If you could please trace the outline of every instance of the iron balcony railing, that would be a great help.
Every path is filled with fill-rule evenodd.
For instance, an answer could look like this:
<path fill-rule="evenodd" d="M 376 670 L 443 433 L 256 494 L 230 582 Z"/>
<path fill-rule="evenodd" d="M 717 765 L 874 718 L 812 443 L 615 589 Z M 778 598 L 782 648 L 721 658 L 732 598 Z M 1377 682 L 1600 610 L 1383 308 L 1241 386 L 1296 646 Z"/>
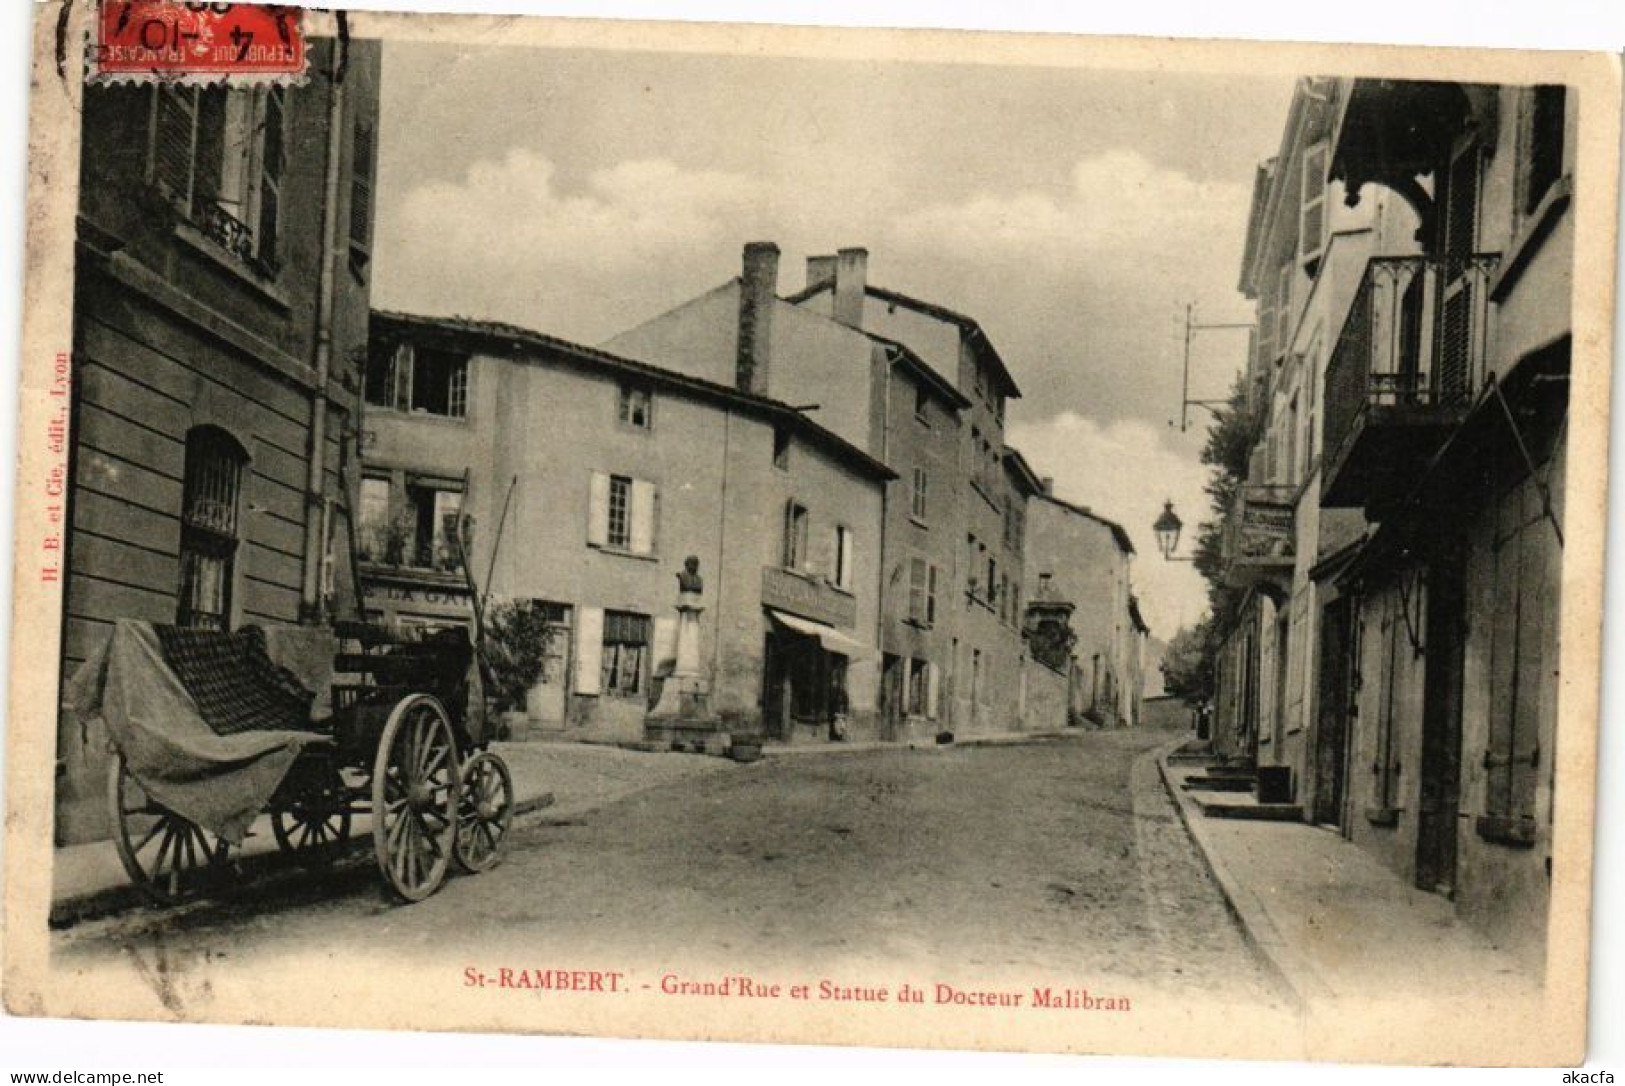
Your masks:
<path fill-rule="evenodd" d="M 1325 382 L 1324 445 L 1333 464 L 1342 462 L 1370 411 L 1387 408 L 1437 409 L 1442 414 L 1469 404 L 1484 381 L 1490 283 L 1501 256 L 1483 253 L 1457 256 L 1375 257 L 1369 260 L 1328 365 Z"/>

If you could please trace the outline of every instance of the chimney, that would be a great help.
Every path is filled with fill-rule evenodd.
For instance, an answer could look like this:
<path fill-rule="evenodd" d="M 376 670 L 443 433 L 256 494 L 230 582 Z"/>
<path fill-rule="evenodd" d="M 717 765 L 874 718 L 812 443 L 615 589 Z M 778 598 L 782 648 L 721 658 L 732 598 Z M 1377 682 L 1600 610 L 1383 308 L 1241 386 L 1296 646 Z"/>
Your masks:
<path fill-rule="evenodd" d="M 1054 477 L 1050 476 L 1045 476 L 1041 478 L 1041 487 L 1044 494 L 1048 496 L 1053 496 L 1054 492 Z"/>
<path fill-rule="evenodd" d="M 833 316 L 836 321 L 854 328 L 862 328 L 863 305 L 866 287 L 867 262 L 868 250 L 861 248 L 840 249 L 836 259 Z"/>
<path fill-rule="evenodd" d="M 837 257 L 833 255 L 808 256 L 806 263 L 806 288 L 810 290 L 836 280 Z"/>
<path fill-rule="evenodd" d="M 771 322 L 776 296 L 780 250 L 773 242 L 751 242 L 744 245 L 739 308 L 736 365 L 736 385 L 740 390 L 761 395 L 767 395 L 770 362 Z"/>

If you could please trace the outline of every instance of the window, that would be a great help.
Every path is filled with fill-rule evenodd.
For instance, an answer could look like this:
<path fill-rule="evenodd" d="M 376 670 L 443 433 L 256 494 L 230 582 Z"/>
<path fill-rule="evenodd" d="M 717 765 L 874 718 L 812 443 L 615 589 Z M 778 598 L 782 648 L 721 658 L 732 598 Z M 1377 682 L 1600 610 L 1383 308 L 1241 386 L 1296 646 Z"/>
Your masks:
<path fill-rule="evenodd" d="M 935 664 L 925 660 L 915 658 L 908 661 L 907 688 L 904 710 L 909 715 L 936 719 L 939 687 L 939 671 Z"/>
<path fill-rule="evenodd" d="M 927 518 L 928 475 L 923 467 L 914 467 L 912 475 L 912 487 L 910 513 L 915 519 L 923 521 Z"/>
<path fill-rule="evenodd" d="M 373 210 L 374 205 L 375 137 L 373 125 L 357 123 L 353 131 L 353 150 L 351 170 L 351 192 L 349 222 L 349 257 L 352 270 L 361 275 L 370 259 Z"/>
<path fill-rule="evenodd" d="M 986 569 L 987 579 L 985 585 L 985 599 L 990 604 L 997 603 L 999 578 L 996 559 L 988 557 L 986 561 Z"/>
<path fill-rule="evenodd" d="M 605 611 L 603 617 L 603 632 L 600 689 L 605 694 L 629 697 L 641 695 L 645 687 L 645 673 L 651 636 L 651 622 L 648 616 L 627 612 Z"/>
<path fill-rule="evenodd" d="M 788 470 L 791 439 L 788 428 L 777 427 L 774 431 L 773 462 L 775 467 L 781 470 Z"/>
<path fill-rule="evenodd" d="M 655 548 L 658 513 L 658 491 L 654 483 L 626 476 L 595 472 L 590 475 L 588 530 L 588 546 L 637 555 L 653 555 Z"/>
<path fill-rule="evenodd" d="M 967 581 L 966 588 L 967 593 L 974 596 L 977 589 L 977 573 L 979 566 L 978 545 L 975 535 L 967 535 L 966 560 Z"/>
<path fill-rule="evenodd" d="M 915 386 L 914 416 L 921 423 L 929 425 L 929 396 L 925 384 L 921 383 Z"/>
<path fill-rule="evenodd" d="M 405 488 L 406 508 L 400 527 L 391 529 L 389 544 L 392 551 L 403 552 L 406 563 L 417 568 L 454 572 L 461 569 L 460 550 L 465 541 L 458 535 L 462 530 L 461 515 L 462 493 L 457 489 L 410 482 Z"/>
<path fill-rule="evenodd" d="M 808 551 L 809 514 L 806 508 L 792 500 L 786 505 L 783 556 L 785 569 L 800 570 L 807 564 L 809 556 Z"/>
<path fill-rule="evenodd" d="M 1328 158 L 1328 143 L 1321 142 L 1308 147 L 1303 153 L 1300 195 L 1299 243 L 1299 258 L 1312 269 L 1323 250 L 1327 222 L 1325 202 Z"/>
<path fill-rule="evenodd" d="M 1566 114 L 1566 88 L 1561 85 L 1540 85 L 1526 91 L 1527 164 L 1524 176 L 1522 208 L 1525 215 L 1533 213 L 1547 192 L 1563 173 Z"/>
<path fill-rule="evenodd" d="M 390 345 L 374 344 L 370 350 L 365 385 L 366 403 L 376 407 L 459 419 L 467 417 L 469 381 L 469 359 L 467 355 L 413 344 Z"/>
<path fill-rule="evenodd" d="M 648 388 L 624 383 L 619 390 L 618 418 L 621 423 L 644 430 L 652 430 L 652 394 Z"/>
<path fill-rule="evenodd" d="M 396 407 L 396 395 L 398 380 L 398 359 L 403 349 L 401 345 L 379 341 L 369 343 L 368 361 L 364 381 L 364 397 L 367 405 L 390 409 Z"/>
<path fill-rule="evenodd" d="M 845 526 L 837 526 L 835 537 L 835 572 L 834 583 L 838 588 L 851 592 L 853 583 L 854 547 L 853 531 Z"/>
<path fill-rule="evenodd" d="M 361 485 L 358 557 L 365 561 L 387 561 L 400 562 L 401 554 L 390 555 L 391 543 L 391 483 L 387 477 L 364 477 Z"/>
<path fill-rule="evenodd" d="M 161 84 L 153 89 L 148 177 L 207 237 L 237 257 L 269 269 L 276 265 L 282 182 L 285 171 L 285 89 L 281 87 L 245 88 L 201 87 Z"/>
<path fill-rule="evenodd" d="M 1295 269 L 1294 264 L 1289 261 L 1280 267 L 1277 287 L 1276 310 L 1277 326 L 1275 331 L 1272 361 L 1278 359 L 1290 349 L 1293 325 L 1292 296 L 1293 277 Z"/>
<path fill-rule="evenodd" d="M 223 631 L 229 627 L 232 585 L 238 541 L 238 520 L 242 470 L 248 459 L 245 451 L 228 433 L 212 427 L 198 427 L 187 434 L 181 517 L 180 577 L 176 625 Z"/>
<path fill-rule="evenodd" d="M 910 562 L 909 593 L 909 620 L 917 625 L 928 627 L 934 625 L 936 620 L 939 569 L 920 558 L 912 558 Z"/>
<path fill-rule="evenodd" d="M 609 546 L 624 549 L 629 548 L 631 532 L 631 499 L 632 479 L 621 476 L 611 476 L 610 481 L 608 515 L 607 542 Z"/>

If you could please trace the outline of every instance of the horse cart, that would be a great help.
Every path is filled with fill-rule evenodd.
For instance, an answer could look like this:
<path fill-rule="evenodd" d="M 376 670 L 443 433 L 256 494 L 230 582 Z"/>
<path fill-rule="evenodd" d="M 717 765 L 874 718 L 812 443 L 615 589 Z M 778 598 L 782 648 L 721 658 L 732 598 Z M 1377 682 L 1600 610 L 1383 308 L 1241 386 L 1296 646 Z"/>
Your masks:
<path fill-rule="evenodd" d="M 114 747 L 108 789 L 114 844 L 131 879 L 154 904 L 179 903 L 236 876 L 243 844 L 268 828 L 280 852 L 315 867 L 345 855 L 351 835 L 370 830 L 378 870 L 386 889 L 403 902 L 420 901 L 437 891 L 453 865 L 474 874 L 499 862 L 513 818 L 514 791 L 509 768 L 493 750 L 479 656 L 467 630 L 449 629 L 419 634 L 360 623 L 339 623 L 329 627 L 247 627 L 230 633 L 120 621 L 103 650 L 70 680 L 68 702 L 82 714 L 101 717 Z"/>

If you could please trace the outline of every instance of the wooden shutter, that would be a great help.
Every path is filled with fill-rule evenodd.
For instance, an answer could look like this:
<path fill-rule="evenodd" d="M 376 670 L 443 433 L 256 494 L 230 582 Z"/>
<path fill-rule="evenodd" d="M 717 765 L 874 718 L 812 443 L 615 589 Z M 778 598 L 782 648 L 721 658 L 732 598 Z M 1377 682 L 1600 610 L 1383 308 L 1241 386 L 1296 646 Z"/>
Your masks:
<path fill-rule="evenodd" d="M 577 633 L 575 693 L 586 695 L 596 695 L 601 692 L 604 612 L 600 607 L 581 607 L 578 612 Z"/>
<path fill-rule="evenodd" d="M 285 91 L 278 86 L 266 90 L 261 130 L 263 141 L 261 150 L 257 221 L 254 226 L 257 257 L 262 261 L 273 262 L 276 257 L 280 224 L 281 192 L 285 167 Z"/>
<path fill-rule="evenodd" d="M 651 554 L 654 548 L 656 503 L 656 486 L 644 480 L 633 480 L 631 488 L 630 527 L 630 548 L 636 554 Z"/>
<path fill-rule="evenodd" d="M 927 586 L 925 619 L 928 625 L 934 625 L 937 613 L 938 595 L 939 567 L 932 565 L 927 569 Z"/>
<path fill-rule="evenodd" d="M 1323 249 L 1326 225 L 1326 209 L 1325 205 L 1328 144 L 1320 141 L 1306 149 L 1303 156 L 1302 165 L 1299 234 L 1299 256 L 1305 263 L 1318 259 Z"/>
<path fill-rule="evenodd" d="M 196 123 L 197 101 L 197 88 L 160 83 L 155 89 L 155 98 L 152 142 L 151 179 L 167 190 L 170 196 L 191 206 L 191 172 Z"/>
<path fill-rule="evenodd" d="M 927 567 L 923 559 L 913 558 L 910 562 L 910 581 L 909 616 L 914 622 L 927 622 L 926 590 L 927 584 Z"/>
<path fill-rule="evenodd" d="M 1540 499 L 1536 488 L 1528 481 L 1519 487 L 1521 523 L 1518 540 L 1517 674 L 1511 749 L 1510 798 L 1509 814 L 1520 819 L 1533 819 L 1541 764 L 1551 758 L 1551 752 L 1540 750 L 1540 719 L 1546 678 L 1556 660 L 1548 661 L 1543 649 L 1548 622 L 1556 618 L 1549 613 L 1547 575 L 1552 566 L 1547 551 L 1554 548 L 1553 536 L 1542 516 Z"/>
<path fill-rule="evenodd" d="M 365 265 L 370 256 L 371 226 L 373 214 L 374 159 L 374 134 L 372 126 L 358 122 L 353 129 L 353 143 L 349 237 L 352 262 L 359 267 Z"/>
<path fill-rule="evenodd" d="M 1497 503 L 1493 548 L 1494 579 L 1491 614 L 1487 745 L 1484 760 L 1486 772 L 1486 813 L 1495 816 L 1507 816 L 1512 810 L 1512 764 L 1516 727 L 1517 630 L 1520 599 L 1518 569 L 1520 550 L 1516 529 L 1517 505 L 1505 499 Z"/>
<path fill-rule="evenodd" d="M 926 714 L 928 719 L 937 720 L 939 713 L 940 681 L 940 668 L 933 662 L 927 662 L 926 667 Z"/>
<path fill-rule="evenodd" d="M 591 476 L 589 502 L 588 532 L 587 536 L 589 545 L 601 547 L 607 545 L 608 539 L 609 501 L 610 478 L 606 473 L 593 472 Z"/>

